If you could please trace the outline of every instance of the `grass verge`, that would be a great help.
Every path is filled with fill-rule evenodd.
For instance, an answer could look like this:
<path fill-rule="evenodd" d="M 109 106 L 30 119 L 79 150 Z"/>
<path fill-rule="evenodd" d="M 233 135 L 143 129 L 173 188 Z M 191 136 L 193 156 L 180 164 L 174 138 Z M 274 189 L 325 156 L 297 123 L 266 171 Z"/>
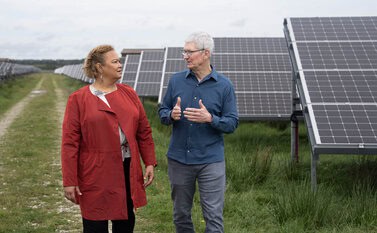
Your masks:
<path fill-rule="evenodd" d="M 44 73 L 30 77 L 25 77 L 22 81 L 30 80 L 35 83 L 44 77 L 41 89 L 47 91 L 38 96 L 34 97 L 21 114 L 12 124 L 0 145 L 0 188 L 1 192 L 0 207 L 0 232 L 15 232 L 19 233 L 28 232 L 48 233 L 55 232 L 79 232 L 79 227 L 77 219 L 77 209 L 66 204 L 62 193 L 59 149 L 60 132 L 57 112 L 55 107 L 56 96 L 52 82 L 53 78 L 59 85 L 67 85 L 64 77 Z M 21 84 L 26 90 L 31 84 Z M 12 84 L 10 88 L 19 89 L 16 84 Z M 18 83 L 19 79 L 14 81 Z"/>
<path fill-rule="evenodd" d="M 0 116 L 5 113 L 8 109 L 23 98 L 36 86 L 37 82 L 40 78 L 40 74 L 30 74 L 32 75 L 27 75 L 21 76 L 8 80 L 4 82 L 0 83 Z"/>
<path fill-rule="evenodd" d="M 312 192 L 308 181 L 310 177 L 310 151 L 304 126 L 300 125 L 300 163 L 290 163 L 290 130 L 288 122 L 275 123 L 263 122 L 242 122 L 234 134 L 225 135 L 227 186 L 224 215 L 225 232 L 240 233 L 258 232 L 279 233 L 334 233 L 339 232 L 346 233 L 377 232 L 377 162 L 374 156 L 322 155 L 317 169 L 318 177 L 318 192 Z M 77 209 L 71 203 L 66 203 L 62 193 L 59 157 L 60 133 L 58 116 L 55 110 L 56 100 L 52 79 L 56 81 L 58 87 L 64 90 L 65 98 L 74 90 L 78 89 L 83 83 L 56 75 L 48 74 L 41 87 L 48 92 L 34 98 L 26 108 L 23 113 L 11 126 L 9 131 L 0 143 L 0 232 L 80 232 L 81 220 Z M 144 103 L 152 128 L 159 165 L 156 169 L 156 178 L 154 184 L 147 189 L 149 204 L 137 211 L 137 220 L 135 232 L 164 233 L 175 232 L 172 220 L 172 207 L 165 154 L 168 147 L 171 128 L 161 125 L 158 120 L 156 103 L 147 99 Z M 192 218 L 197 232 L 204 232 L 205 224 L 202 218 L 198 194 L 195 195 Z M 31 89 L 42 77 L 35 76 L 33 85 L 26 84 Z M 13 83 L 8 93 L 12 93 L 19 88 Z"/>

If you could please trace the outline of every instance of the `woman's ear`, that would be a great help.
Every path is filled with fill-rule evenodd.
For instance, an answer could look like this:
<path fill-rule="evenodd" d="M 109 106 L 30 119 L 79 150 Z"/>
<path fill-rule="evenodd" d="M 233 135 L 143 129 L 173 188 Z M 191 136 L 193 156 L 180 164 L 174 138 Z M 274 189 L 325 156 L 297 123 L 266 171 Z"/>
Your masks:
<path fill-rule="evenodd" d="M 101 63 L 96 63 L 96 65 L 95 66 L 98 73 L 102 73 L 102 67 Z"/>

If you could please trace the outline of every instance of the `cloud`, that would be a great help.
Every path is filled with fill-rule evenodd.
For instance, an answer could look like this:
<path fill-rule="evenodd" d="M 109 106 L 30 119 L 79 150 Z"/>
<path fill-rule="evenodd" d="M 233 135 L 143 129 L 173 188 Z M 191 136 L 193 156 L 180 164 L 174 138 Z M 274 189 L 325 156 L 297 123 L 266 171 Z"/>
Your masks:
<path fill-rule="evenodd" d="M 206 31 L 215 36 L 221 37 L 228 36 L 249 37 L 284 36 L 282 31 L 284 18 L 292 16 L 324 16 L 357 15 L 374 15 L 377 8 L 377 0 L 363 0 L 362 4 L 352 0 L 268 0 L 260 1 L 238 0 L 218 0 L 214 2 L 210 0 L 193 0 L 189 2 L 173 0 L 154 1 L 146 0 L 109 0 L 100 2 L 89 0 L 33 0 L 0 0 L 0 57 L 6 57 L 20 59 L 26 58 L 35 59 L 47 58 L 60 59 L 83 58 L 91 48 L 99 44 L 106 43 L 113 44 L 119 53 L 123 48 L 160 48 L 166 46 L 182 46 L 183 42 L 187 35 L 194 31 Z"/>
<path fill-rule="evenodd" d="M 247 19 L 243 18 L 241 19 L 239 19 L 234 21 L 230 23 L 230 26 L 239 27 L 245 27 L 247 22 Z"/>

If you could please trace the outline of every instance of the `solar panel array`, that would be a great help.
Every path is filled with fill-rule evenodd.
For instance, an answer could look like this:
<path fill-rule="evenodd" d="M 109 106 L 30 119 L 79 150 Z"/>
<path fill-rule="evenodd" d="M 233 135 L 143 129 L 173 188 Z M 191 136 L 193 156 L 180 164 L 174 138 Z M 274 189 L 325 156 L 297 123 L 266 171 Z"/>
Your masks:
<path fill-rule="evenodd" d="M 10 63 L 4 62 L 0 62 L 0 80 L 3 80 L 7 79 L 10 75 L 11 77 L 12 64 Z"/>
<path fill-rule="evenodd" d="M 72 65 L 66 65 L 62 67 L 55 69 L 54 73 L 58 74 L 62 74 L 78 80 L 89 83 L 92 83 L 94 80 L 86 76 L 83 70 L 83 65 L 81 64 L 74 64 Z"/>
<path fill-rule="evenodd" d="M 40 69 L 34 66 L 30 65 L 24 65 L 15 63 L 7 62 L 0 62 L 0 81 L 2 81 L 14 76 L 26 74 L 31 73 L 38 72 L 42 71 Z"/>
<path fill-rule="evenodd" d="M 291 67 L 289 59 L 288 52 L 284 38 L 214 38 L 215 48 L 212 58 L 212 63 L 217 71 L 223 73 L 233 82 L 237 99 L 238 110 L 240 119 L 246 120 L 251 119 L 289 119 L 291 112 Z M 170 76 L 178 71 L 186 69 L 186 65 L 181 53 L 182 47 L 170 47 L 165 51 L 166 60 L 164 74 L 159 99 L 160 103 L 166 91 Z"/>
<path fill-rule="evenodd" d="M 284 21 L 286 37 L 290 47 L 290 53 L 297 78 L 296 82 L 308 127 L 313 149 L 319 153 L 377 153 L 377 44 L 377 17 L 328 17 L 324 18 L 289 18 Z"/>
<path fill-rule="evenodd" d="M 212 57 L 212 63 L 217 71 L 226 75 L 234 84 L 237 99 L 239 115 L 241 120 L 279 119 L 288 120 L 291 114 L 291 85 L 292 73 L 286 43 L 284 38 L 214 38 L 215 44 L 215 50 Z M 120 81 L 134 88 L 140 97 L 158 97 L 159 104 L 166 91 L 169 79 L 175 73 L 183 70 L 187 68 L 181 52 L 182 47 L 167 47 L 164 49 L 124 49 L 122 52 L 122 60 L 124 60 L 122 77 Z M 86 78 L 76 72 L 77 67 L 73 67 L 67 66 L 63 73 L 71 75 L 82 80 Z"/>

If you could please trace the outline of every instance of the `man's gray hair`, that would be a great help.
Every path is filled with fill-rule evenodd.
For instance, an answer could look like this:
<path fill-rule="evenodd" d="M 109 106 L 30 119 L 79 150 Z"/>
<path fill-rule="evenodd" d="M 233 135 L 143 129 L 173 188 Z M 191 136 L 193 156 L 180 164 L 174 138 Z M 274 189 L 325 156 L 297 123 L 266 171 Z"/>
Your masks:
<path fill-rule="evenodd" d="M 197 49 L 207 49 L 210 51 L 211 55 L 214 49 L 214 41 L 212 37 L 212 36 L 205 32 L 195 32 L 191 34 L 190 34 L 185 41 L 185 43 L 193 43 L 196 45 Z"/>

